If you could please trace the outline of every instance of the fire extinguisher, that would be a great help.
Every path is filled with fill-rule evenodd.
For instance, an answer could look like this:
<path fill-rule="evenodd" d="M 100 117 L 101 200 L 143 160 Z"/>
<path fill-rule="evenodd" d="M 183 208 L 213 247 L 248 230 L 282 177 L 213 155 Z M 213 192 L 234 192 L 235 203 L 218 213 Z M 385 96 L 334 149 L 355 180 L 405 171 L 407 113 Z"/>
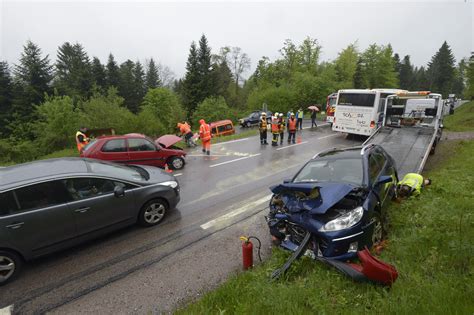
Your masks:
<path fill-rule="evenodd" d="M 246 270 L 252 267 L 253 267 L 253 243 L 249 240 L 253 238 L 253 239 L 257 240 L 258 244 L 258 256 L 261 263 L 262 260 L 260 254 L 261 244 L 260 240 L 256 237 L 252 236 L 246 237 L 241 235 L 240 240 L 244 242 L 242 242 L 242 251 L 243 265 L 243 269 Z"/>

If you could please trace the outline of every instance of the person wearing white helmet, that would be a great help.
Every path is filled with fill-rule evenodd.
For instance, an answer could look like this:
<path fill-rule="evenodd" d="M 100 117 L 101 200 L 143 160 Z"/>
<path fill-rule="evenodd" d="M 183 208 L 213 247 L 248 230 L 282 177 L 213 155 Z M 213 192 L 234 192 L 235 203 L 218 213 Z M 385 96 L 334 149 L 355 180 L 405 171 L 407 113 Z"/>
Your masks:
<path fill-rule="evenodd" d="M 272 142 L 272 146 L 278 146 L 278 138 L 280 131 L 280 125 L 278 117 L 278 113 L 275 113 L 273 117 L 272 116 L 271 126 L 272 136 L 273 134 Z"/>
<path fill-rule="evenodd" d="M 284 137 L 284 133 L 286 125 L 286 124 L 283 113 L 279 113 L 280 131 L 279 135 L 280 139 L 280 145 L 284 144 L 283 143 Z"/>

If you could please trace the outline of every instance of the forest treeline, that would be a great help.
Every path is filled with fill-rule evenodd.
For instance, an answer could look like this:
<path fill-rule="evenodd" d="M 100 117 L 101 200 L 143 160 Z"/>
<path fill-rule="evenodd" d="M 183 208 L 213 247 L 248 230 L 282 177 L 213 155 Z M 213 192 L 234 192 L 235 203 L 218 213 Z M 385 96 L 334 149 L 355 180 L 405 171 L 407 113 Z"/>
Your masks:
<path fill-rule="evenodd" d="M 324 104 L 327 95 L 342 88 L 400 88 L 410 90 L 428 90 L 440 93 L 446 98 L 451 92 L 471 99 L 474 95 L 474 56 L 456 61 L 449 46 L 445 41 L 424 67 L 413 65 L 408 54 L 402 57 L 395 53 L 391 45 L 373 44 L 361 51 L 355 42 L 342 49 L 334 60 L 326 61 L 320 59 L 322 48 L 316 39 L 307 38 L 298 44 L 286 39 L 275 61 L 264 56 L 258 61 L 254 73 L 248 74 L 252 61 L 240 47 L 223 47 L 213 52 L 204 34 L 197 43 L 191 42 L 184 78 L 176 78 L 170 69 L 151 57 L 143 62 L 128 60 L 118 64 L 111 52 L 105 64 L 96 57 L 90 57 L 81 44 L 67 42 L 58 47 L 55 61 L 43 54 L 39 46 L 29 40 L 25 45 L 17 64 L 0 61 L 0 161 L 24 161 L 74 145 L 74 133 L 81 126 L 92 128 L 113 128 L 119 133 L 138 132 L 153 136 L 176 131 L 176 122 L 187 119 L 196 127 L 199 119 L 204 118 L 209 121 L 227 118 L 234 119 L 265 104 L 270 110 L 284 112 L 313 104 Z"/>

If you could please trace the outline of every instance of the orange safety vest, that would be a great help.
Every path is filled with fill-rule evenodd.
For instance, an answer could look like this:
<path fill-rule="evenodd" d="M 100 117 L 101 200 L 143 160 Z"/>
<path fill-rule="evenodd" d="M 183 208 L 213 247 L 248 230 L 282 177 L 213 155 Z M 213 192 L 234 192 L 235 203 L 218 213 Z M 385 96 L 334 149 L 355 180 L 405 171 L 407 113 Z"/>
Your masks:
<path fill-rule="evenodd" d="M 288 121 L 288 130 L 291 131 L 296 131 L 296 127 L 297 121 L 295 118 L 290 118 Z"/>
<path fill-rule="evenodd" d="M 78 151 L 81 152 L 84 147 L 89 143 L 88 139 L 86 135 L 80 131 L 77 131 L 76 134 L 76 142 Z M 84 140 L 82 143 L 79 139 L 79 137 L 80 135 L 82 135 Z"/>
<path fill-rule="evenodd" d="M 279 122 L 278 118 L 273 117 L 272 120 L 271 127 L 272 133 L 280 133 L 279 131 L 280 127 L 279 126 Z"/>
<path fill-rule="evenodd" d="M 191 130 L 189 126 L 189 124 L 188 126 L 185 122 L 185 124 L 180 124 L 180 130 L 181 134 L 185 135 L 189 133 Z"/>
<path fill-rule="evenodd" d="M 209 141 L 211 139 L 211 135 L 210 126 L 207 124 L 202 124 L 200 127 L 200 136 L 201 140 L 205 142 L 205 141 Z"/>

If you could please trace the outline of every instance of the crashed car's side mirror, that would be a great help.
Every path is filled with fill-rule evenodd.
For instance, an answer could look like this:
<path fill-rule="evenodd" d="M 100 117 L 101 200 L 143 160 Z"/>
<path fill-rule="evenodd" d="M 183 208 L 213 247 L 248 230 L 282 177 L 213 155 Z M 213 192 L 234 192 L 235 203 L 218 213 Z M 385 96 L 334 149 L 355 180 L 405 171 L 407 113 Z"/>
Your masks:
<path fill-rule="evenodd" d="M 285 184 L 291 183 L 291 179 L 284 179 L 283 182 Z"/>
<path fill-rule="evenodd" d="M 390 176 L 382 176 L 378 178 L 380 179 L 376 182 L 376 185 L 379 185 L 389 183 L 393 181 L 392 177 Z"/>

